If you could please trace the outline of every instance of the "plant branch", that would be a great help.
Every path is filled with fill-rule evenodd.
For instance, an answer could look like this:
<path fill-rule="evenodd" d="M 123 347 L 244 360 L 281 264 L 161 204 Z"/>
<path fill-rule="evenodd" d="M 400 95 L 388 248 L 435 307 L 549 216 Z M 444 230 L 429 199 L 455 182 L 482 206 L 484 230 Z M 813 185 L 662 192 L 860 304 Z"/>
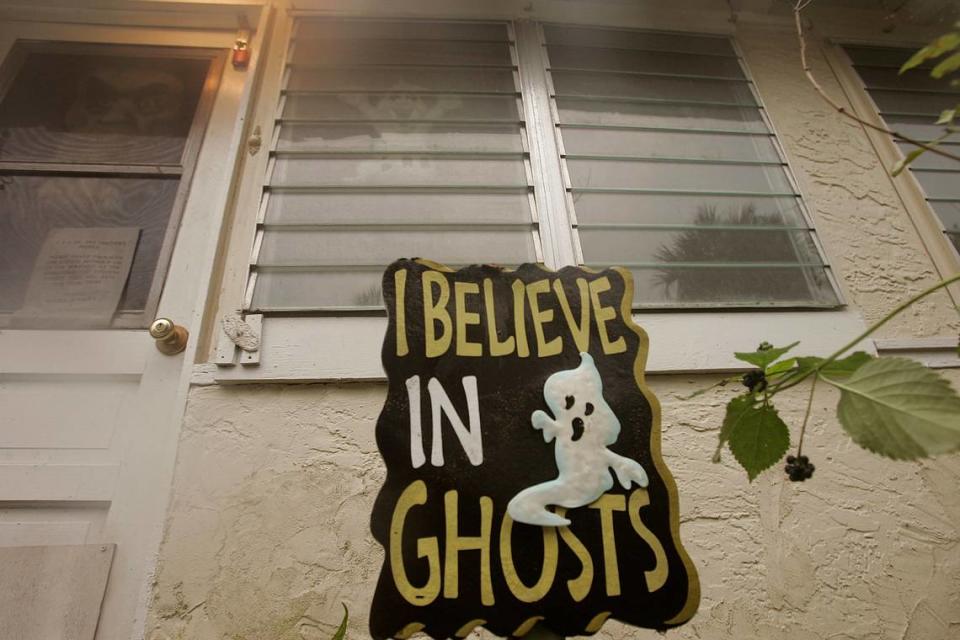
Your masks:
<path fill-rule="evenodd" d="M 818 380 L 818 376 L 814 376 L 811 385 L 804 417 L 802 423 L 798 442 L 797 457 L 799 458 L 802 453 L 802 449 L 805 431 L 811 411 L 815 388 Z"/>
<path fill-rule="evenodd" d="M 936 146 L 906 136 L 896 131 L 883 126 L 877 125 L 861 118 L 839 103 L 828 94 L 819 83 L 813 73 L 806 56 L 806 41 L 802 25 L 801 13 L 813 0 L 800 0 L 794 7 L 795 22 L 800 49 L 801 64 L 807 78 L 817 93 L 834 109 L 842 115 L 858 123 L 863 126 L 888 135 L 896 139 L 916 146 L 932 153 L 960 162 L 960 156 L 946 151 Z"/>
<path fill-rule="evenodd" d="M 822 368 L 834 361 L 840 356 L 881 327 L 908 307 L 931 294 L 956 282 L 960 282 L 960 273 L 944 280 L 903 302 L 889 312 L 882 318 L 869 327 L 863 332 L 812 368 L 784 386 L 772 390 L 773 395 L 794 386 L 795 386 L 811 375 L 818 373 Z"/>

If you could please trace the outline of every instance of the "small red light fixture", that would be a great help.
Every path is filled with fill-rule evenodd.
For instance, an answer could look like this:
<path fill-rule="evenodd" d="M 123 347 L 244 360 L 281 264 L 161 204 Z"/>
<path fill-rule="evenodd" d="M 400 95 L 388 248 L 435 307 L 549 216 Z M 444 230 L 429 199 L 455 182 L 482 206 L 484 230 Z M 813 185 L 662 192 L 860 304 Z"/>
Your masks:
<path fill-rule="evenodd" d="M 233 47 L 231 60 L 234 68 L 238 70 L 243 70 L 247 68 L 249 64 L 251 56 L 251 52 L 249 46 L 250 32 L 247 28 L 239 30 Z"/>

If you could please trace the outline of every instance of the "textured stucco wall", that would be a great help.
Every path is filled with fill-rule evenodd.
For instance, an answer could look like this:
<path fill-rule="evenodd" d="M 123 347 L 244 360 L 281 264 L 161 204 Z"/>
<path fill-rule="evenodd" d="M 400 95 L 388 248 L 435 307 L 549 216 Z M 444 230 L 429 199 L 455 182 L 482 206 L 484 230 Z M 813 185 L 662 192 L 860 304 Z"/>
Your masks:
<path fill-rule="evenodd" d="M 792 484 L 774 470 L 750 484 L 726 453 L 721 465 L 710 462 L 727 392 L 710 393 L 693 401 L 677 399 L 711 380 L 706 377 L 664 376 L 652 379 L 652 388 L 663 403 L 663 451 L 681 492 L 681 536 L 701 575 L 703 598 L 700 611 L 690 624 L 667 635 L 678 638 L 805 638 L 934 640 L 960 637 L 960 496 L 960 462 L 954 457 L 921 464 L 897 463 L 875 457 L 852 445 L 831 417 L 836 396 L 826 389 L 814 407 L 807 450 L 818 469 L 812 481 Z M 169 526 L 162 550 L 148 639 L 312 640 L 329 637 L 339 619 L 341 601 L 355 613 L 351 637 L 367 637 L 365 617 L 383 554 L 367 530 L 368 515 L 383 475 L 372 432 L 385 388 L 367 384 L 197 388 L 192 393 L 181 445 Z M 800 423 L 805 395 L 798 390 L 781 409 L 789 425 Z M 601 638 L 658 637 L 653 631 L 635 631 L 608 622 Z"/>
<path fill-rule="evenodd" d="M 833 417 L 836 394 L 823 388 L 814 406 L 807 450 L 818 469 L 812 481 L 792 484 L 774 470 L 750 484 L 726 453 L 720 465 L 709 462 L 729 390 L 718 390 L 688 401 L 680 397 L 715 380 L 709 376 L 658 376 L 649 382 L 663 404 L 663 451 L 680 489 L 682 538 L 700 573 L 704 599 L 692 623 L 667 635 L 676 638 L 797 638 L 934 640 L 960 637 L 960 458 L 955 456 L 918 464 L 893 462 L 868 454 L 851 443 Z M 165 541 L 161 551 L 147 636 L 150 640 L 310 640 L 329 637 L 340 618 L 340 601 L 354 613 L 349 636 L 366 637 L 366 614 L 383 554 L 368 532 L 368 513 L 384 475 L 372 435 L 385 388 L 376 384 L 195 387 L 191 393 L 181 441 Z M 740 26 L 738 38 L 807 196 L 821 235 L 852 305 L 873 321 L 900 299 L 935 282 L 936 274 L 886 174 L 860 128 L 833 115 L 803 81 L 791 32 Z M 936 296 L 884 330 L 886 336 L 950 335 L 958 330 L 946 297 Z M 802 416 L 806 394 L 799 388 L 781 402 L 781 415 L 795 428 Z M 601 638 L 655 638 L 658 634 L 607 624 Z M 824 63 L 815 57 L 815 68 L 828 90 L 841 94 Z"/>

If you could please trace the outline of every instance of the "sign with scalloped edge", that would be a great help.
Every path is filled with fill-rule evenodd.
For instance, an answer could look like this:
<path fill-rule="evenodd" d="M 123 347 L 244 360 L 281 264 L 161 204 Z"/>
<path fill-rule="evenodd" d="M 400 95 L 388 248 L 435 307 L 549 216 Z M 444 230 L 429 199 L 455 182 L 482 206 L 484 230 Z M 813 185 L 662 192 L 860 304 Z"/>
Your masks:
<path fill-rule="evenodd" d="M 386 466 L 386 479 L 373 508 L 370 528 L 386 552 L 369 617 L 373 639 L 407 638 L 420 631 L 434 638 L 462 638 L 481 625 L 500 637 L 522 637 L 538 623 L 563 636 L 595 634 L 609 618 L 644 628 L 665 629 L 687 622 L 696 612 L 700 596 L 697 572 L 680 541 L 677 490 L 660 452 L 660 406 L 643 379 L 649 339 L 631 317 L 633 278 L 627 270 L 615 267 L 599 271 L 570 267 L 555 272 L 530 263 L 511 271 L 484 264 L 455 270 L 421 259 L 402 259 L 387 268 L 382 282 L 389 322 L 381 353 L 389 390 L 376 427 L 376 441 Z"/>

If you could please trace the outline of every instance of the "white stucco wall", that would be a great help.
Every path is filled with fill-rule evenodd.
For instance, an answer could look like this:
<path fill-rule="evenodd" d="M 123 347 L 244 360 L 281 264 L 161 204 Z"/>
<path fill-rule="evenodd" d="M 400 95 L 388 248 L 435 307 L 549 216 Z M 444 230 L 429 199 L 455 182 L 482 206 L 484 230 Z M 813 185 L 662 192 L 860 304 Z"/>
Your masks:
<path fill-rule="evenodd" d="M 721 389 L 688 401 L 680 397 L 717 379 L 712 375 L 653 376 L 650 387 L 663 403 L 663 453 L 680 489 L 681 536 L 700 573 L 703 597 L 699 614 L 686 626 L 667 633 L 676 639 L 797 638 L 934 640 L 960 637 L 960 456 L 919 463 L 892 462 L 864 452 L 850 442 L 834 418 L 836 395 L 827 388 L 818 393 L 805 450 L 818 468 L 812 481 L 791 484 L 775 469 L 750 484 L 727 452 L 721 465 L 710 463 L 725 402 L 734 391 Z M 151 640 L 310 640 L 331 636 L 346 602 L 353 615 L 348 637 L 366 637 L 366 614 L 383 557 L 368 531 L 369 511 L 384 474 L 374 440 L 374 426 L 386 388 L 381 383 L 193 387 L 182 434 L 165 540 L 160 555 L 147 637 Z M 737 36 L 814 215 L 821 237 L 851 302 L 871 322 L 900 300 L 938 280 L 936 273 L 886 173 L 860 127 L 835 116 L 801 77 L 795 41 L 790 30 L 740 26 Z M 959 327 L 946 295 L 933 296 L 882 331 L 888 337 L 956 335 Z M 780 402 L 782 416 L 795 429 L 802 417 L 806 389 L 796 389 Z M 601 638 L 655 638 L 658 634 L 607 623 Z M 828 90 L 841 94 L 827 67 L 814 51 L 815 70 Z M 960 386 L 958 369 L 948 375 Z"/>

